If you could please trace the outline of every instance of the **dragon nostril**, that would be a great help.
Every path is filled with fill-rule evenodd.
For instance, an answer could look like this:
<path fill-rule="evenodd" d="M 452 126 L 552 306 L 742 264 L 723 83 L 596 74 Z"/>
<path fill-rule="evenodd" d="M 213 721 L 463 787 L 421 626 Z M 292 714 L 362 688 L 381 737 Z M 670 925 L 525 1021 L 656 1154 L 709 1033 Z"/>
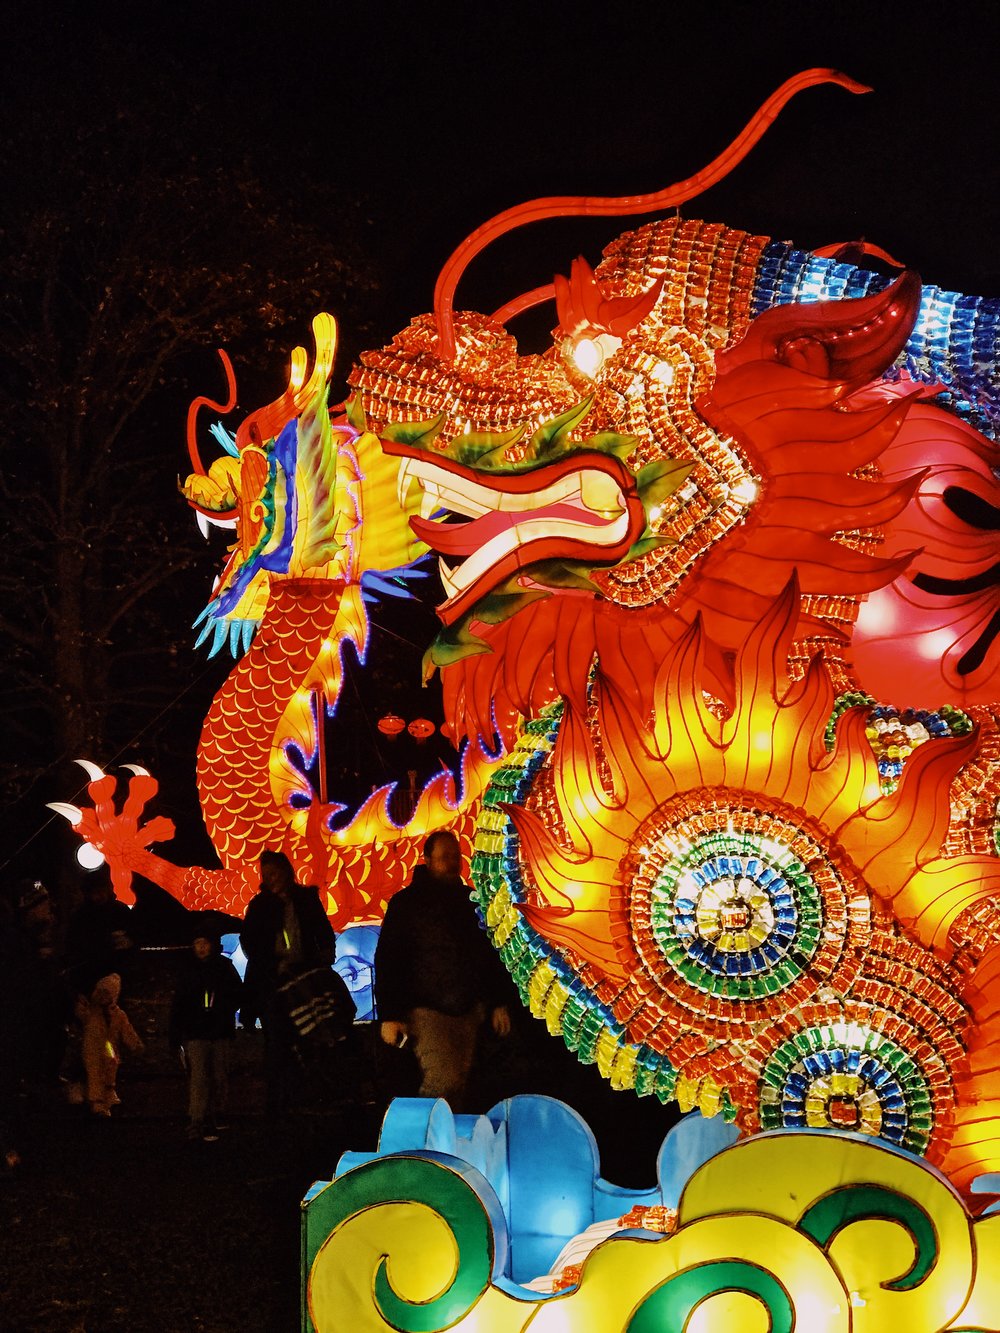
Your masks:
<path fill-rule="evenodd" d="M 778 359 L 789 367 L 820 378 L 831 378 L 831 360 L 828 350 L 824 344 L 817 339 L 806 337 L 796 337 L 783 341 L 778 350 Z"/>

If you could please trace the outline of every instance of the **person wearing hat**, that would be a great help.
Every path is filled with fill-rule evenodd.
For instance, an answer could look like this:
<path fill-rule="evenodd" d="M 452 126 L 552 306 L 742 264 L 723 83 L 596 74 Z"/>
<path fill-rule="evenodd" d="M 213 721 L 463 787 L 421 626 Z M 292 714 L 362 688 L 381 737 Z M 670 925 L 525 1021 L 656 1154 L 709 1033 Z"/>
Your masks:
<path fill-rule="evenodd" d="M 236 1014 L 241 1002 L 242 984 L 234 964 L 222 954 L 218 935 L 204 919 L 198 919 L 192 928 L 192 949 L 174 995 L 170 1012 L 169 1039 L 171 1049 L 178 1053 L 189 1079 L 188 1138 L 210 1142 L 217 1140 L 228 1098 L 228 1080 L 232 1043 L 235 1034 Z"/>

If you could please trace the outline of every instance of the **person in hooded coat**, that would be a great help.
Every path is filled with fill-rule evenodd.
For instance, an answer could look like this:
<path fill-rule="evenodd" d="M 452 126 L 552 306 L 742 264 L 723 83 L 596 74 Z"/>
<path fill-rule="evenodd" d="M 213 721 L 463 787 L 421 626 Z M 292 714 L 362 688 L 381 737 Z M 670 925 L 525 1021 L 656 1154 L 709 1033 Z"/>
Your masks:
<path fill-rule="evenodd" d="M 120 1103 L 116 1088 L 117 1074 L 123 1050 L 136 1054 L 144 1049 L 143 1043 L 118 1003 L 121 990 L 121 978 L 114 973 L 100 978 L 82 1009 L 82 1056 L 86 1080 L 86 1097 L 94 1116 L 110 1117 L 112 1107 Z"/>

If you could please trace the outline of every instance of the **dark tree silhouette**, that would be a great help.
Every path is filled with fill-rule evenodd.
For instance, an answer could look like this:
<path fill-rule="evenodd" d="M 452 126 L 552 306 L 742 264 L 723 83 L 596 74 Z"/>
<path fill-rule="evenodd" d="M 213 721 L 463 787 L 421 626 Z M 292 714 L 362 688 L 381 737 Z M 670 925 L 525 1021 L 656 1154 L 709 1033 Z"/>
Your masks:
<path fill-rule="evenodd" d="M 345 315 L 354 344 L 337 355 L 341 377 L 366 331 L 352 316 L 377 284 L 363 245 L 364 202 L 324 182 L 316 163 L 297 160 L 294 145 L 256 144 L 257 154 L 282 152 L 262 185 L 261 160 L 223 161 L 212 145 L 224 109 L 198 103 L 180 74 L 160 68 L 158 87 L 145 87 L 138 75 L 112 94 L 90 86 L 86 119 L 79 118 L 81 88 L 66 84 L 41 107 L 25 99 L 0 150 L 6 188 L 0 195 L 0 241 L 5 279 L 0 300 L 0 412 L 4 426 L 0 490 L 6 529 L 0 575 L 0 632 L 8 645 L 0 685 L 0 783 L 15 837 L 40 818 L 41 802 L 58 794 L 41 776 L 77 756 L 111 760 L 140 732 L 143 743 L 126 757 L 168 762 L 171 747 L 191 753 L 197 724 L 159 715 L 206 670 L 185 632 L 208 594 L 219 551 L 208 552 L 176 487 L 186 468 L 183 421 L 190 398 L 223 390 L 214 348 L 227 346 L 240 370 L 240 410 L 248 411 L 282 390 L 291 346 L 309 340 L 309 318 L 322 307 Z M 168 101 L 162 84 L 177 81 Z"/>

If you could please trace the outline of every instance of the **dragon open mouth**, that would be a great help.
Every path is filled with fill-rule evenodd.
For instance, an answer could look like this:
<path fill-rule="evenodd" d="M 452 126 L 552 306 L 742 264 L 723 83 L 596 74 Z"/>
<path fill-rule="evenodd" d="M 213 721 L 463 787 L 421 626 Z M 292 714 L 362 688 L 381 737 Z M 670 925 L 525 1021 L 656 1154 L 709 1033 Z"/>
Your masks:
<path fill-rule="evenodd" d="M 519 472 L 491 476 L 445 457 L 433 458 L 402 445 L 383 442 L 384 451 L 402 457 L 398 482 L 402 490 L 413 479 L 424 488 L 422 515 L 409 521 L 415 534 L 441 556 L 441 575 L 447 596 L 437 612 L 446 625 L 460 619 L 480 598 L 521 572 L 530 577 L 530 567 L 557 559 L 589 566 L 611 566 L 623 559 L 645 530 L 647 518 L 631 472 L 618 459 L 597 453 L 581 453 Z M 465 516 L 468 522 L 441 521 L 430 516 L 444 511 Z"/>

